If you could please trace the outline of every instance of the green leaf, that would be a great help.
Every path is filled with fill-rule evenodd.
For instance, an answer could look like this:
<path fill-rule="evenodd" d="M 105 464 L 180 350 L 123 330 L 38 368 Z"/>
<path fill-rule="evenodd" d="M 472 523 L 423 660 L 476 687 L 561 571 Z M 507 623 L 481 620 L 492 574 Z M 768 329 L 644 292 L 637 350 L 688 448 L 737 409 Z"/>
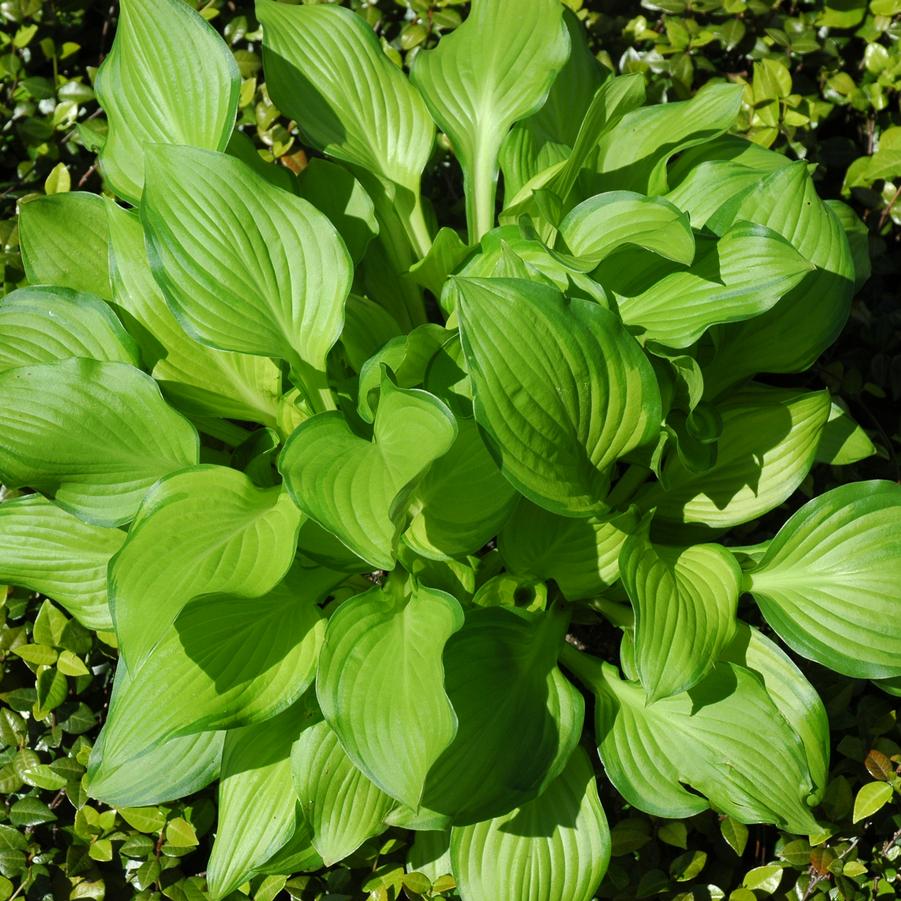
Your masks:
<path fill-rule="evenodd" d="M 151 834 L 160 832 L 166 824 L 166 814 L 156 807 L 122 807 L 117 811 L 124 821 L 139 832 Z"/>
<path fill-rule="evenodd" d="M 247 597 L 207 594 L 188 602 L 147 658 L 138 675 L 118 696 L 107 717 L 104 736 L 106 752 L 118 758 L 145 749 L 174 736 L 203 731 L 238 728 L 267 720 L 295 702 L 312 682 L 326 626 L 317 605 L 343 576 L 326 570 L 304 570 L 297 567 L 271 591 L 249 603 Z"/>
<path fill-rule="evenodd" d="M 587 271 L 593 269 L 606 257 L 622 245 L 634 245 L 658 254 L 667 259 L 688 265 L 692 262 L 695 252 L 695 241 L 687 215 L 664 198 L 646 196 L 627 191 L 611 191 L 587 199 L 572 209 L 560 224 L 559 233 L 567 251 L 575 257 L 580 267 Z"/>
<path fill-rule="evenodd" d="M 322 721 L 305 728 L 291 750 L 291 762 L 295 788 L 305 817 L 313 829 L 312 843 L 326 866 L 330 866 L 353 853 L 364 841 L 385 831 L 384 819 L 396 802 L 384 793 L 354 765 L 343 749 L 336 734 L 326 722 Z"/>
<path fill-rule="evenodd" d="M 619 305 L 624 323 L 637 328 L 643 340 L 654 341 L 666 347 L 683 348 L 695 343 L 710 326 L 752 318 L 768 310 L 812 271 L 813 266 L 777 233 L 761 226 L 738 223 L 730 228 L 706 253 L 701 253 L 689 270 L 664 276 L 651 287 L 636 296 L 621 298 Z"/>
<path fill-rule="evenodd" d="M 216 350 L 199 343 L 189 336 L 174 317 L 152 275 L 139 218 L 110 201 L 107 207 L 109 221 L 111 272 L 114 300 L 140 342 L 145 366 L 158 382 L 164 394 L 189 412 L 252 421 L 273 427 L 277 419 L 277 401 L 281 388 L 281 372 L 269 358 Z"/>
<path fill-rule="evenodd" d="M 412 80 L 422 93 L 434 119 L 449 138 L 464 171 L 469 241 L 477 241 L 493 226 L 498 153 L 505 136 L 515 122 L 531 116 L 544 104 L 553 82 L 570 54 L 570 38 L 563 20 L 563 6 L 555 0 L 481 0 L 473 6 L 465 23 L 451 34 L 444 36 L 435 50 L 419 52 L 412 68 Z"/>
<path fill-rule="evenodd" d="M 612 128 L 606 131 L 599 141 L 597 171 L 603 173 L 602 184 L 649 194 L 657 194 L 666 192 L 666 164 L 671 156 L 690 147 L 704 143 L 731 128 L 739 113 L 743 86 L 735 84 L 715 83 L 704 86 L 691 100 L 649 106 L 629 112 Z"/>
<path fill-rule="evenodd" d="M 242 472 L 205 464 L 161 480 L 147 495 L 126 542 L 109 567 L 110 601 L 123 658 L 130 669 L 137 669 L 189 600 L 201 593 L 225 592 L 242 597 L 259 597 L 272 589 L 284 576 L 293 560 L 301 516 L 281 488 L 257 489 Z"/>
<path fill-rule="evenodd" d="M 499 548 L 508 569 L 515 574 L 546 581 L 553 578 L 568 601 L 594 597 L 613 585 L 619 578 L 619 553 L 627 534 L 624 522 L 593 517 L 576 519 L 553 514 L 521 499 L 499 536 Z"/>
<path fill-rule="evenodd" d="M 654 436 L 661 418 L 659 390 L 649 362 L 615 316 L 595 303 L 577 299 L 568 301 L 553 288 L 522 280 L 456 278 L 455 285 L 463 346 L 474 389 L 475 416 L 505 477 L 530 500 L 548 510 L 570 516 L 587 516 L 603 511 L 612 465 L 617 459 Z"/>
<path fill-rule="evenodd" d="M 457 721 L 444 687 L 445 673 L 442 656 L 447 640 L 463 626 L 463 610 L 450 594 L 415 586 L 406 597 L 399 584 L 384 589 L 375 588 L 342 604 L 329 621 L 317 676 L 317 694 L 324 717 L 335 732 L 350 759 L 384 792 L 415 809 L 420 803 L 427 773 L 453 740 L 457 730 Z"/>
<path fill-rule="evenodd" d="M 872 816 L 882 808 L 892 797 L 894 793 L 892 786 L 885 782 L 871 782 L 864 785 L 858 792 L 855 798 L 852 818 L 852 822 L 856 823 Z"/>
<path fill-rule="evenodd" d="M 858 423 L 844 410 L 837 403 L 833 402 L 816 451 L 816 462 L 832 465 L 848 465 L 870 457 L 876 453 L 876 449 L 870 439 Z"/>
<path fill-rule="evenodd" d="M 435 460 L 448 453 L 458 432 L 453 416 L 442 402 L 424 391 L 397 388 L 386 374 L 382 380 L 381 398 L 375 419 L 372 442 L 354 434 L 341 414 L 334 412 L 318 414 L 300 425 L 286 443 L 278 462 L 289 491 L 300 508 L 362 558 L 381 570 L 394 567 L 396 541 L 405 524 L 411 491 Z"/>
<path fill-rule="evenodd" d="M 838 487 L 805 504 L 782 527 L 755 568 L 748 575 L 748 585 L 770 626 L 794 651 L 846 675 L 861 678 L 883 678 L 901 675 L 901 638 L 898 585 L 901 578 L 901 486 L 885 481 L 868 481 Z"/>
<path fill-rule="evenodd" d="M 828 391 L 809 392 L 752 385 L 735 393 L 716 407 L 722 419 L 722 432 L 718 442 L 716 463 L 709 471 L 695 472 L 687 468 L 677 456 L 670 457 L 664 467 L 660 484 L 649 489 L 642 497 L 646 508 L 656 507 L 658 516 L 671 521 L 698 524 L 719 529 L 747 522 L 775 508 L 792 494 L 810 470 L 830 407 Z"/>
<path fill-rule="evenodd" d="M 743 855 L 749 836 L 749 831 L 745 825 L 728 816 L 723 818 L 720 824 L 720 830 L 723 837 L 739 858 Z"/>
<path fill-rule="evenodd" d="M 686 691 L 705 676 L 733 636 L 742 572 L 729 550 L 715 544 L 701 544 L 683 548 L 656 546 L 649 539 L 649 517 L 636 532 L 627 538 L 620 553 L 620 575 L 635 612 L 635 661 L 640 680 L 647 693 L 649 703 Z"/>
<path fill-rule="evenodd" d="M 245 881 L 254 869 L 262 865 L 290 840 L 295 828 L 296 801 L 291 772 L 290 748 L 309 719 L 309 709 L 302 701 L 276 717 L 259 724 L 227 732 L 223 753 L 218 796 L 218 824 L 207 871 L 210 895 L 214 900 L 223 898 Z"/>
<path fill-rule="evenodd" d="M 721 659 L 740 665 L 754 672 L 762 681 L 769 696 L 785 719 L 802 740 L 814 789 L 810 801 L 819 801 L 825 789 L 828 775 L 830 751 L 829 723 L 825 707 L 817 692 L 785 652 L 773 641 L 754 628 L 739 621 L 733 642 L 722 652 Z"/>
<path fill-rule="evenodd" d="M 51 597 L 88 628 L 101 631 L 113 629 L 107 598 L 107 569 L 109 561 L 125 541 L 125 532 L 88 524 L 37 494 L 5 501 L 0 507 L 0 582 L 21 586 Z"/>
<path fill-rule="evenodd" d="M 436 298 L 440 298 L 447 279 L 472 253 L 476 245 L 465 244 L 456 230 L 443 226 L 438 232 L 426 256 L 411 267 L 409 275 L 416 283 L 428 289 Z"/>
<path fill-rule="evenodd" d="M 539 797 L 502 816 L 472 825 L 454 827 L 451 832 L 451 857 L 461 896 L 469 901 L 495 901 L 500 898 L 521 899 L 539 897 L 548 901 L 591 901 L 610 861 L 611 843 L 606 818 L 598 796 L 593 769 L 586 753 L 578 746 L 572 753 L 564 770 Z"/>
<path fill-rule="evenodd" d="M 331 222 L 310 203 L 275 187 L 233 157 L 202 150 L 158 145 L 147 156 L 147 185 L 141 209 L 155 276 L 177 318 L 199 341 L 221 349 L 278 357 L 300 370 L 303 363 L 324 372 L 326 356 L 340 334 L 344 317 L 344 302 L 350 289 L 352 262 L 345 246 Z"/>
<path fill-rule="evenodd" d="M 33 285 L 53 285 L 95 295 L 105 299 L 111 297 L 108 255 L 109 238 L 103 198 L 95 194 L 73 192 L 40 197 L 22 205 L 19 222 L 19 238 L 25 272 L 29 283 Z"/>
<path fill-rule="evenodd" d="M 99 157 L 103 174 L 117 194 L 135 205 L 140 200 L 144 178 L 144 154 L 147 144 L 165 143 L 223 150 L 229 140 L 237 110 L 240 79 L 238 68 L 227 45 L 189 4 L 177 0 L 123 0 L 113 47 L 96 75 L 95 91 L 109 123 L 109 132 Z"/>
<path fill-rule="evenodd" d="M 607 774 L 621 795 L 640 810 L 660 816 L 684 818 L 710 806 L 743 823 L 771 822 L 792 833 L 809 834 L 819 829 L 805 800 L 812 788 L 802 741 L 780 714 L 755 674 L 728 663 L 717 664 L 709 676 L 691 691 L 660 700 L 647 707 L 642 687 L 621 680 L 613 667 L 564 648 L 564 660 L 596 694 L 596 729 L 600 752 Z M 683 789 L 683 782 L 698 791 L 703 797 Z"/>
<path fill-rule="evenodd" d="M 518 495 L 501 474 L 479 435 L 477 426 L 470 420 L 460 420 L 457 440 L 440 462 L 432 467 L 415 489 L 412 496 L 412 508 L 418 511 L 404 534 L 404 542 L 420 555 L 436 559 L 458 556 L 479 551 L 496 533 L 508 517 Z"/>
<path fill-rule="evenodd" d="M 722 327 L 716 331 L 717 351 L 714 361 L 705 366 L 705 380 L 718 391 L 755 372 L 795 372 L 808 368 L 825 348 L 832 344 L 844 325 L 849 312 L 855 277 L 854 264 L 847 239 L 838 218 L 818 197 L 803 160 L 775 171 L 726 203 L 709 225 L 720 234 L 735 221 L 750 221 L 770 228 L 792 243 L 799 253 L 818 267 L 768 312 L 745 322 Z"/>
<path fill-rule="evenodd" d="M 717 212 L 726 200 L 761 182 L 762 175 L 759 169 L 730 160 L 713 159 L 701 162 L 690 167 L 686 176 L 664 196 L 688 215 L 693 228 L 702 229 L 710 218 Z"/>
<path fill-rule="evenodd" d="M 445 689 L 458 719 L 457 736 L 429 773 L 422 801 L 425 808 L 453 817 L 456 824 L 467 824 L 503 814 L 538 795 L 561 772 L 581 733 L 584 713 L 583 697 L 564 677 L 555 664 L 567 625 L 567 616 L 558 612 L 528 618 L 503 607 L 469 609 L 464 627 L 449 641 L 445 653 Z"/>
<path fill-rule="evenodd" d="M 17 367 L 0 374 L 0 393 L 4 398 L 0 421 L 5 440 L 0 450 L 0 475 L 8 487 L 28 486 L 54 496 L 59 504 L 89 522 L 112 527 L 132 520 L 148 488 L 165 474 L 198 462 L 198 436 L 192 425 L 165 404 L 153 379 L 127 364 L 76 359 Z M 33 416 L 36 409 L 41 410 L 41 417 Z"/>
<path fill-rule="evenodd" d="M 58 361 L 75 357 L 140 365 L 137 345 L 124 329 L 105 302 L 95 297 L 63 288 L 34 287 L 20 289 L 7 295 L 0 304 L 0 372 L 18 365 Z"/>
<path fill-rule="evenodd" d="M 58 669 L 65 675 L 74 677 L 79 676 L 87 676 L 91 675 L 90 671 L 82 660 L 69 650 L 64 650 L 60 652 L 57 664 Z"/>
<path fill-rule="evenodd" d="M 343 167 L 320 158 L 312 158 L 297 177 L 297 192 L 330 219 L 342 238 L 354 262 L 360 263 L 370 242 L 379 232 L 379 225 L 375 215 L 374 204 L 359 181 Z"/>

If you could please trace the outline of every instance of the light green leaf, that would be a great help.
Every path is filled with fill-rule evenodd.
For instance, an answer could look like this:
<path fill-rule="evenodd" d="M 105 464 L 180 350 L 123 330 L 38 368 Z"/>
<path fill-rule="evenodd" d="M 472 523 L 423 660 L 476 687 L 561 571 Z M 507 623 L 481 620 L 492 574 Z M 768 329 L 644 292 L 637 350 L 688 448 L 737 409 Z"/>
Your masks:
<path fill-rule="evenodd" d="M 837 403 L 833 402 L 830 409 L 829 417 L 823 429 L 816 453 L 816 462 L 832 465 L 848 465 L 867 458 L 877 453 L 873 443 L 858 423 L 843 409 Z"/>
<path fill-rule="evenodd" d="M 760 226 L 738 223 L 730 228 L 710 249 L 700 254 L 690 269 L 665 276 L 639 295 L 620 299 L 620 308 L 624 323 L 640 328 L 641 337 L 674 348 L 683 348 L 695 343 L 711 325 L 751 318 L 767 310 L 811 272 L 814 267 L 777 233 Z"/>
<path fill-rule="evenodd" d="M 496 901 L 501 898 L 540 898 L 549 901 L 591 901 L 609 863 L 611 848 L 610 834 L 598 794 L 592 766 L 586 753 L 577 746 L 560 776 L 537 798 L 502 816 L 472 825 L 454 827 L 451 831 L 451 858 L 462 901 Z"/>
<path fill-rule="evenodd" d="M 189 602 L 149 655 L 137 678 L 129 683 L 110 708 L 105 727 L 105 751 L 118 758 L 178 735 L 204 731 L 239 728 L 269 719 L 295 702 L 312 682 L 326 626 L 317 605 L 343 576 L 326 570 L 308 571 L 297 567 L 273 590 L 251 601 L 245 597 L 206 594 Z"/>
<path fill-rule="evenodd" d="M 505 206 L 517 194 L 524 185 L 540 172 L 566 158 L 577 137 L 579 126 L 594 97 L 595 92 L 607 74 L 589 47 L 587 30 L 579 19 L 569 10 L 564 10 L 564 22 L 569 33 L 571 48 L 568 59 L 553 81 L 546 101 L 536 113 L 514 126 L 504 140 L 500 150 L 499 159 L 504 178 Z"/>
<path fill-rule="evenodd" d="M 111 277 L 114 301 L 126 320 L 135 320 L 132 329 L 140 343 L 145 365 L 159 384 L 164 394 L 189 412 L 257 422 L 271 426 L 276 423 L 278 397 L 281 387 L 281 375 L 277 366 L 266 357 L 222 351 L 200 344 L 187 334 L 174 317 L 152 275 L 146 253 L 143 230 L 136 214 L 127 212 L 111 201 L 106 205 L 109 222 Z"/>
<path fill-rule="evenodd" d="M 306 141 L 317 149 L 418 195 L 419 179 L 430 154 L 434 132 L 425 104 L 399 68 L 390 62 L 364 19 L 348 10 L 329 5 L 292 6 L 270 0 L 257 0 L 256 14 L 264 29 L 264 61 L 267 87 L 278 108 L 296 121 Z"/>
<path fill-rule="evenodd" d="M 411 491 L 430 465 L 450 449 L 458 433 L 454 417 L 443 403 L 425 391 L 396 388 L 387 375 L 383 378 L 380 401 L 375 420 L 372 442 L 353 434 L 343 416 L 336 412 L 319 414 L 301 424 L 289 438 L 278 462 L 289 491 L 300 508 L 337 537 L 356 554 L 380 570 L 394 567 L 394 547 L 404 524 Z"/>
<path fill-rule="evenodd" d="M 148 494 L 121 550 L 111 563 L 109 574 L 110 601 L 123 658 L 129 668 L 136 671 L 190 598 L 202 593 L 225 592 L 236 596 L 259 597 L 272 589 L 284 576 L 294 558 L 301 515 L 281 488 L 258 489 L 243 473 L 223 467 L 204 465 L 180 472 L 160 481 Z"/>
<path fill-rule="evenodd" d="M 451 873 L 452 867 L 450 856 L 450 830 L 424 830 L 416 832 L 412 845 L 409 849 L 407 859 L 407 871 L 422 873 L 434 883 L 443 876 Z"/>
<path fill-rule="evenodd" d="M 852 822 L 856 823 L 873 815 L 881 809 L 892 797 L 894 792 L 890 783 L 882 782 L 870 782 L 862 787 L 855 798 L 852 818 Z"/>
<path fill-rule="evenodd" d="M 855 678 L 883 678 L 901 675 L 901 597 L 898 587 L 901 582 L 901 486 L 885 481 L 869 481 L 840 486 L 807 503 L 786 522 L 748 578 L 748 585 L 770 626 L 796 653 Z"/>
<path fill-rule="evenodd" d="M 109 123 L 109 132 L 100 155 L 102 172 L 117 194 L 135 205 L 140 200 L 144 178 L 144 152 L 147 144 L 165 143 L 223 150 L 229 140 L 237 111 L 240 75 L 232 53 L 215 31 L 189 4 L 179 0 L 123 0 L 112 49 L 97 73 L 95 91 Z"/>
<path fill-rule="evenodd" d="M 19 221 L 19 238 L 27 281 L 33 285 L 52 285 L 98 296 L 105 299 L 110 297 L 108 254 L 109 241 L 103 198 L 98 195 L 82 192 L 72 192 L 35 198 L 22 206 Z"/>
<path fill-rule="evenodd" d="M 303 364 L 324 372 L 326 355 L 340 335 L 344 318 L 344 303 L 350 288 L 352 263 L 346 248 L 330 221 L 309 202 L 276 188 L 239 161 L 227 155 L 189 148 L 157 145 L 147 155 L 147 184 L 141 209 L 149 245 L 154 274 L 178 320 L 203 343 L 222 349 L 278 357 L 300 370 Z"/>
<path fill-rule="evenodd" d="M 569 212 L 560 225 L 559 233 L 567 251 L 575 257 L 580 267 L 587 271 L 595 268 L 602 260 L 619 247 L 628 244 L 640 247 L 680 263 L 690 264 L 694 258 L 695 248 L 694 236 L 686 214 L 663 198 L 650 197 L 626 191 L 611 191 L 585 200 Z"/>
<path fill-rule="evenodd" d="M 534 114 L 546 100 L 552 84 L 570 54 L 570 38 L 563 20 L 563 6 L 555 0 L 477 0 L 464 24 L 441 40 L 437 49 L 418 53 L 413 67 L 412 80 L 422 93 L 434 119 L 450 139 L 464 172 L 469 238 L 473 243 L 493 226 L 498 154 L 503 140 L 513 124 Z"/>
<path fill-rule="evenodd" d="M 630 112 L 603 135 L 599 141 L 597 171 L 603 174 L 602 183 L 653 195 L 666 192 L 666 163 L 672 155 L 722 134 L 734 124 L 740 110 L 742 85 L 719 83 L 703 86 L 691 100 L 649 106 Z"/>
<path fill-rule="evenodd" d="M 456 230 L 443 226 L 438 232 L 426 256 L 411 267 L 409 275 L 416 283 L 428 289 L 436 298 L 440 298 L 448 276 L 458 268 L 473 252 L 477 245 L 465 244 Z"/>
<path fill-rule="evenodd" d="M 688 214 L 692 227 L 701 230 L 727 199 L 759 183 L 762 178 L 761 170 L 729 160 L 714 159 L 701 162 L 690 168 L 686 177 L 665 195 L 666 199 Z"/>
<path fill-rule="evenodd" d="M 463 346 L 473 384 L 476 417 L 506 478 L 533 502 L 553 512 L 571 516 L 586 516 L 603 511 L 612 465 L 620 457 L 653 437 L 661 420 L 659 389 L 647 359 L 613 314 L 588 300 L 567 300 L 554 289 L 523 280 L 457 278 L 455 283 Z"/>
<path fill-rule="evenodd" d="M 508 569 L 515 574 L 542 580 L 554 579 L 567 600 L 577 600 L 596 596 L 619 580 L 619 552 L 627 534 L 621 521 L 593 517 L 576 519 L 549 513 L 522 498 L 499 534 L 499 547 Z"/>
<path fill-rule="evenodd" d="M 210 896 L 220 900 L 233 891 L 289 841 L 295 831 L 297 802 L 292 780 L 290 748 L 312 716 L 308 706 L 302 700 L 278 716 L 261 723 L 228 732 L 225 739 L 218 795 L 218 824 L 207 871 Z"/>
<path fill-rule="evenodd" d="M 508 517 L 518 496 L 510 484 L 502 476 L 479 435 L 477 425 L 471 420 L 460 420 L 457 440 L 440 462 L 432 467 L 413 492 L 411 508 L 417 511 L 404 535 L 404 542 L 419 554 L 436 560 L 478 552 L 493 536 Z"/>
<path fill-rule="evenodd" d="M 567 625 L 567 617 L 559 612 L 529 616 L 502 607 L 469 609 L 464 627 L 449 641 L 445 653 L 445 689 L 459 721 L 455 739 L 429 773 L 422 805 L 432 811 L 452 816 L 456 824 L 468 824 L 509 812 L 512 808 L 536 797 L 562 770 L 581 734 L 584 712 L 583 697 L 564 677 L 555 664 Z"/>
<path fill-rule="evenodd" d="M 123 531 L 87 524 L 39 495 L 30 495 L 0 503 L 0 582 L 24 587 L 52 598 L 89 629 L 112 630 L 112 623 L 107 598 L 107 568 L 109 560 L 120 548 L 126 537 Z"/>
<path fill-rule="evenodd" d="M 722 652 L 721 659 L 738 664 L 752 671 L 761 679 L 771 699 L 790 725 L 802 740 L 815 790 L 810 801 L 819 801 L 826 786 L 828 776 L 830 749 L 829 723 L 825 707 L 817 692 L 785 652 L 774 642 L 754 628 L 739 621 L 733 642 Z"/>
<path fill-rule="evenodd" d="M 640 499 L 647 509 L 656 506 L 659 516 L 667 520 L 704 525 L 718 530 L 749 521 L 776 507 L 791 495 L 810 470 L 830 407 L 828 391 L 809 392 L 752 385 L 732 395 L 716 407 L 723 421 L 714 468 L 703 472 L 692 472 L 676 456 L 670 457 L 663 469 L 661 484 L 651 487 Z"/>
<path fill-rule="evenodd" d="M 26 287 L 8 294 L 0 303 L 0 371 L 19 365 L 48 362 L 76 357 L 140 365 L 138 347 L 106 304 L 97 297 L 63 288 Z"/>
<path fill-rule="evenodd" d="M 128 825 L 140 832 L 149 834 L 158 833 L 166 824 L 166 814 L 157 807 L 125 807 L 120 808 L 117 812 Z"/>
<path fill-rule="evenodd" d="M 384 589 L 375 588 L 342 604 L 330 619 L 317 673 L 317 694 L 322 712 L 351 760 L 384 792 L 413 808 L 418 807 L 428 771 L 452 741 L 457 731 L 456 717 L 444 688 L 445 674 L 442 656 L 447 640 L 463 626 L 463 610 L 450 594 L 415 586 L 407 596 L 398 584 Z"/>
<path fill-rule="evenodd" d="M 8 487 L 27 486 L 54 496 L 60 506 L 95 524 L 113 526 L 132 520 L 147 489 L 163 475 L 198 462 L 198 437 L 193 425 L 165 404 L 153 379 L 127 364 L 76 359 L 17 367 L 0 374 L 0 394 L 5 399 L 0 414 L 0 431 L 5 435 L 0 451 L 0 476 Z"/>
<path fill-rule="evenodd" d="M 313 830 L 312 842 L 326 866 L 331 866 L 351 854 L 367 839 L 385 831 L 384 819 L 396 802 L 378 788 L 351 761 L 343 749 L 336 734 L 324 720 L 304 728 L 290 753 L 294 784 L 305 818 Z"/>
<path fill-rule="evenodd" d="M 717 392 L 751 374 L 759 372 L 794 372 L 806 369 L 835 339 L 847 320 L 854 285 L 855 269 L 848 242 L 838 218 L 818 197 L 803 160 L 774 171 L 745 191 L 729 200 L 708 225 L 720 234 L 735 221 L 746 220 L 768 227 L 792 243 L 799 253 L 818 267 L 768 312 L 746 322 L 722 327 L 716 331 L 717 353 L 713 363 L 704 366 L 709 391 Z"/>
<path fill-rule="evenodd" d="M 635 612 L 635 661 L 640 680 L 651 703 L 689 689 L 705 676 L 733 636 L 742 573 L 734 557 L 719 544 L 702 544 L 681 548 L 654 545 L 649 538 L 649 517 L 625 542 L 620 553 L 620 575 Z"/>
<path fill-rule="evenodd" d="M 820 829 L 805 800 L 813 788 L 802 742 L 780 713 L 756 675 L 732 664 L 721 663 L 691 691 L 663 699 L 648 707 L 642 686 L 621 680 L 613 667 L 566 648 L 562 660 L 596 693 L 596 728 L 600 754 L 608 776 L 620 794 L 640 810 L 660 816 L 684 818 L 710 806 L 742 823 L 770 822 L 790 832 L 809 834 Z M 684 782 L 705 797 L 686 791 Z"/>

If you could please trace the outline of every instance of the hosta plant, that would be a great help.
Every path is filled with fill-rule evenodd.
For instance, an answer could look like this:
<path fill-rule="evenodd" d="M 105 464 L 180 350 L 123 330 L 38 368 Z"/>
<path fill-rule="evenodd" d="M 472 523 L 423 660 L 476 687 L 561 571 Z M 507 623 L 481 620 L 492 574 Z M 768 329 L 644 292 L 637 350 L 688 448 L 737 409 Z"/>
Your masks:
<path fill-rule="evenodd" d="M 799 504 L 774 536 L 756 520 L 790 500 L 815 465 L 853 462 L 874 451 L 865 434 L 829 396 L 788 375 L 807 369 L 840 332 L 867 261 L 853 213 L 818 198 L 807 167 L 728 135 L 739 113 L 742 86 L 712 82 L 689 101 L 647 107 L 640 76 L 613 77 L 592 57 L 578 23 L 558 0 L 477 0 L 462 27 L 416 58 L 409 77 L 392 63 L 365 22 L 342 7 L 258 1 L 268 91 L 311 150 L 301 174 L 265 163 L 234 125 L 240 78 L 227 47 L 183 0 L 123 0 L 117 36 L 95 84 L 110 126 L 99 159 L 108 194 L 58 193 L 23 205 L 20 236 L 29 284 L 0 303 L 0 477 L 12 494 L 0 507 L 0 579 L 45 593 L 88 627 L 116 636 L 120 657 L 106 723 L 88 766 L 88 794 L 116 806 L 143 807 L 184 796 L 218 779 L 219 820 L 207 875 L 212 898 L 221 898 L 260 874 L 310 871 L 343 859 L 391 825 L 415 831 L 409 875 L 386 876 L 376 895 L 433 894 L 455 884 L 464 901 L 589 901 L 602 881 L 611 847 L 597 780 L 608 780 L 629 805 L 661 817 L 684 817 L 711 807 L 741 823 L 768 823 L 815 838 L 829 831 L 816 809 L 829 770 L 825 707 L 786 651 L 897 692 L 901 670 L 901 488 L 889 482 L 851 483 Z M 448 137 L 465 185 L 465 231 L 454 229 L 451 206 L 420 191 L 439 130 Z"/>

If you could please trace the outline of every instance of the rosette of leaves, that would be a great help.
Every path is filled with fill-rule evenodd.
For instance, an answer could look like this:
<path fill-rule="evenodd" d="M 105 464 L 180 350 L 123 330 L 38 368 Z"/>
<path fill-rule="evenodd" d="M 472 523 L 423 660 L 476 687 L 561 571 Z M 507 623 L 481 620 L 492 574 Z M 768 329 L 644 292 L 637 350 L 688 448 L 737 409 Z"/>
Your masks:
<path fill-rule="evenodd" d="M 0 304 L 0 477 L 28 493 L 0 506 L 0 579 L 45 593 L 90 628 L 115 631 L 120 657 L 105 726 L 88 762 L 88 795 L 116 806 L 147 808 L 218 782 L 219 817 L 207 873 L 210 896 L 220 899 L 258 874 L 310 871 L 345 858 L 390 825 L 415 832 L 408 872 L 378 877 L 371 891 L 429 896 L 455 883 L 464 901 L 503 898 L 590 901 L 611 855 L 595 762 L 629 805 L 656 816 L 685 817 L 712 807 L 736 823 L 768 823 L 815 838 L 828 765 L 828 725 L 821 700 L 782 647 L 738 618 L 739 597 L 747 594 L 792 652 L 894 692 L 901 672 L 901 488 L 879 481 L 840 486 L 800 507 L 770 541 L 739 548 L 729 536 L 788 501 L 816 463 L 847 464 L 873 452 L 867 436 L 822 390 L 800 390 L 787 375 L 807 369 L 843 328 L 857 275 L 847 235 L 854 216 L 818 198 L 805 166 L 728 135 L 740 111 L 742 86 L 712 82 L 688 102 L 646 106 L 641 77 L 611 77 L 592 56 L 577 22 L 557 0 L 479 0 L 459 29 L 416 57 L 409 80 L 386 56 L 365 21 L 340 7 L 259 1 L 268 92 L 319 155 L 297 176 L 244 151 L 233 131 L 240 78 L 228 48 L 182 0 L 165 0 L 173 28 L 158 29 L 159 3 L 125 0 L 115 43 L 95 85 L 110 126 L 98 160 L 112 196 L 60 193 L 23 206 L 20 237 L 29 285 Z M 454 149 L 466 190 L 467 233 L 448 228 L 419 190 L 438 126 Z M 585 722 L 585 696 L 594 697 L 595 726 Z"/>

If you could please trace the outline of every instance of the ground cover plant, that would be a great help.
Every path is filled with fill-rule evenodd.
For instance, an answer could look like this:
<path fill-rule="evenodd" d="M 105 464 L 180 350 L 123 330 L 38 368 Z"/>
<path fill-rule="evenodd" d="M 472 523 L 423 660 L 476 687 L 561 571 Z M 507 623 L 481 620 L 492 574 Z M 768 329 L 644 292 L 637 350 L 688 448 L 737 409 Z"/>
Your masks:
<path fill-rule="evenodd" d="M 235 69 L 211 31 L 183 5 L 172 8 L 185 22 L 148 61 L 135 51 L 149 40 L 147 9 L 127 5 L 115 48 L 96 85 L 111 125 L 100 165 L 124 206 L 92 195 L 60 194 L 22 207 L 21 239 L 30 286 L 3 302 L 6 334 L 3 482 L 43 491 L 4 504 L 14 581 L 43 591 L 121 648 L 108 724 L 88 764 L 87 792 L 122 808 L 154 806 L 220 778 L 220 811 L 209 877 L 214 898 L 256 873 L 299 871 L 342 859 L 389 823 L 418 832 L 412 855 L 422 879 L 395 874 L 372 891 L 431 892 L 450 869 L 463 897 L 592 897 L 610 849 L 583 736 L 584 695 L 594 696 L 601 758 L 614 786 L 639 811 L 682 818 L 712 805 L 733 823 L 768 822 L 815 838 L 829 831 L 809 810 L 826 786 L 826 717 L 813 689 L 773 643 L 735 618 L 739 593 L 751 591 L 772 628 L 799 654 L 891 689 L 897 667 L 897 486 L 885 482 L 833 490 L 799 510 L 770 545 L 737 546 L 729 535 L 787 500 L 815 462 L 854 462 L 873 447 L 828 395 L 749 377 L 805 369 L 834 338 L 846 318 L 856 273 L 845 229 L 859 239 L 853 216 L 818 200 L 804 166 L 722 136 L 738 117 L 741 88 L 715 83 L 687 105 L 643 107 L 643 80 L 611 77 L 595 64 L 575 23 L 554 3 L 523 5 L 522 16 L 483 2 L 471 22 L 413 65 L 413 89 L 353 17 L 332 8 L 261 6 L 269 90 L 312 145 L 343 165 L 316 159 L 298 178 L 262 162 L 233 136 Z M 456 149 L 467 186 L 466 241 L 423 204 L 418 183 L 432 145 L 433 117 Z M 40 709 L 59 695 L 58 641 L 33 641 Z M 500 226 L 495 228 L 495 161 L 504 171 Z M 672 733 L 687 734 L 684 759 L 672 760 Z M 185 102 L 186 59 L 201 83 Z M 488 47 L 479 37 L 505 27 L 511 38 Z M 884 804 L 893 791 L 889 777 L 869 793 Z M 770 776 L 773 753 L 782 755 L 781 783 Z M 373 97 L 358 96 L 361 66 Z M 582 105 L 583 124 L 560 114 Z"/>

